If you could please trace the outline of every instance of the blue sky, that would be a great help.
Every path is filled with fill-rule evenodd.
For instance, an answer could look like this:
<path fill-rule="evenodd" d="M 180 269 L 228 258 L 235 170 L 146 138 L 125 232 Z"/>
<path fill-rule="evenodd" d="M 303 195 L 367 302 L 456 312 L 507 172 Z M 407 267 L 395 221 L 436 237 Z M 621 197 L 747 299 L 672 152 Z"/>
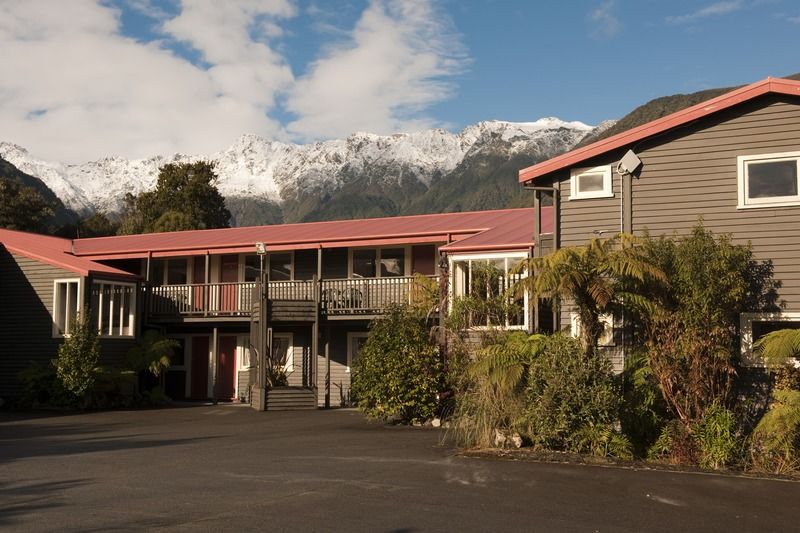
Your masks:
<path fill-rule="evenodd" d="M 245 132 L 279 140 L 304 142 L 344 136 L 356 130 L 386 133 L 432 127 L 457 129 L 481 120 L 531 121 L 546 115 L 593 124 L 620 116 L 655 96 L 747 83 L 766 77 L 800 72 L 800 5 L 793 0 L 725 0 L 717 1 L 595 0 L 557 2 L 497 0 L 227 0 L 223 3 L 198 0 L 32 0 L 0 3 L 0 46 L 11 58 L 0 84 L 0 140 L 17 142 L 42 157 L 74 162 L 114 154 L 135 157 L 178 151 L 200 153 L 223 149 Z"/>

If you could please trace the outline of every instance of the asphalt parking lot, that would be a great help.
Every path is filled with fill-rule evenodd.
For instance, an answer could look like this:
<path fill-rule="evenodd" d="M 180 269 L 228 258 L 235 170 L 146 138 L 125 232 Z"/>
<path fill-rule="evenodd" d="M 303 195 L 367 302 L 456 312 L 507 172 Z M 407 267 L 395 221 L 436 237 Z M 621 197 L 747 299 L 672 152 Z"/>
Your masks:
<path fill-rule="evenodd" d="M 0 529 L 11 531 L 116 531 L 137 530 L 199 531 L 576 531 L 797 531 L 800 527 L 800 483 L 722 476 L 480 459 L 458 457 L 442 443 L 439 429 L 389 427 L 367 422 L 353 410 L 257 413 L 240 406 L 196 406 L 147 411 L 122 411 L 54 416 L 0 413 Z"/>

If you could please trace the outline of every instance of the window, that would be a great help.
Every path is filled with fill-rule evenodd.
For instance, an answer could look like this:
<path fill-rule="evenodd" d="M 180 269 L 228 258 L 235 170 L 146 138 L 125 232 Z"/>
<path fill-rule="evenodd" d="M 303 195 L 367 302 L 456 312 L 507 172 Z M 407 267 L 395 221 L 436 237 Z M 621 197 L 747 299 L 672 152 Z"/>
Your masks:
<path fill-rule="evenodd" d="M 613 197 L 612 184 L 612 175 L 610 166 L 602 166 L 593 168 L 575 169 L 571 171 L 570 189 L 570 200 L 577 199 L 602 198 Z"/>
<path fill-rule="evenodd" d="M 597 346 L 601 347 L 606 347 L 615 346 L 616 344 L 614 337 L 614 320 L 613 315 L 609 314 L 600 315 L 600 320 L 603 325 L 603 332 L 598 340 Z M 577 313 L 570 313 L 571 335 L 573 337 L 578 337 L 581 332 L 581 322 Z"/>
<path fill-rule="evenodd" d="M 405 275 L 405 248 L 387 248 L 379 250 L 380 258 L 380 277 L 397 277 Z"/>
<path fill-rule="evenodd" d="M 167 285 L 183 285 L 187 283 L 187 261 L 184 257 L 180 259 L 169 259 L 167 262 Z"/>
<path fill-rule="evenodd" d="M 67 280 L 55 280 L 54 285 L 53 316 L 53 337 L 69 336 L 73 321 L 78 315 L 81 308 L 81 300 L 80 279 L 69 279 Z"/>
<path fill-rule="evenodd" d="M 377 250 L 373 249 L 357 249 L 352 251 L 352 277 L 367 278 L 372 278 L 376 277 L 376 266 Z"/>
<path fill-rule="evenodd" d="M 800 205 L 800 152 L 778 154 L 769 154 L 753 156 L 741 156 L 737 158 L 738 166 L 739 208 Z"/>
<path fill-rule="evenodd" d="M 292 256 L 291 252 L 287 252 L 283 253 L 269 253 L 269 281 L 290 281 L 292 278 Z"/>
<path fill-rule="evenodd" d="M 405 276 L 407 271 L 406 259 L 408 255 L 405 247 L 399 247 L 395 248 L 361 249 L 351 249 L 351 277 L 356 278 L 397 277 Z"/>
<path fill-rule="evenodd" d="M 780 312 L 778 313 L 741 313 L 740 320 L 741 349 L 743 364 L 750 366 L 760 366 L 762 363 L 753 353 L 752 347 L 755 342 L 768 333 L 781 329 L 800 329 L 800 312 Z"/>
<path fill-rule="evenodd" d="M 510 273 L 527 256 L 523 254 L 508 255 L 495 254 L 478 256 L 452 256 L 451 261 L 451 282 L 454 297 L 472 296 L 491 304 L 480 311 L 475 311 L 470 320 L 472 327 L 501 326 L 512 328 L 527 328 L 528 320 L 527 312 L 528 300 L 527 295 L 517 295 L 510 290 L 524 275 Z"/>
<path fill-rule="evenodd" d="M 244 270 L 243 277 L 245 282 L 254 282 L 259 279 L 261 271 L 261 260 L 259 255 L 246 255 L 244 262 Z"/>
<path fill-rule="evenodd" d="M 134 284 L 114 282 L 97 281 L 92 284 L 92 301 L 91 306 L 93 319 L 97 325 L 98 331 L 101 336 L 116 337 L 133 337 L 135 330 L 136 288 Z"/>
<path fill-rule="evenodd" d="M 347 372 L 350 372 L 368 338 L 368 332 L 348 332 L 347 337 Z"/>

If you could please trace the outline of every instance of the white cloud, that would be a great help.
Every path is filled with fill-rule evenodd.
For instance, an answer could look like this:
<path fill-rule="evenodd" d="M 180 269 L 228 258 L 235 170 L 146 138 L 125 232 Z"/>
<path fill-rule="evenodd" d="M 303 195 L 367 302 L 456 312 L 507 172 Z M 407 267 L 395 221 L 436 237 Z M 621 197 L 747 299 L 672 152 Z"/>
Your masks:
<path fill-rule="evenodd" d="M 449 19 L 427 0 L 371 0 L 351 31 L 325 34 L 329 42 L 299 81 L 280 52 L 287 20 L 299 13 L 292 0 L 182 0 L 167 11 L 151 0 L 130 0 L 126 8 L 145 14 L 158 38 L 148 43 L 123 35 L 120 11 L 106 0 L 71 0 L 67 2 L 27 0 L 16 2 L 0 2 L 0 50 L 4 51 L 0 81 L 0 141 L 12 141 L 29 149 L 37 157 L 67 162 L 81 162 L 107 156 L 142 157 L 176 152 L 207 153 L 223 149 L 245 132 L 277 139 L 315 139 L 345 136 L 358 129 L 384 133 L 440 125 L 425 112 L 432 105 L 454 94 L 453 76 L 463 71 L 468 60 L 461 39 Z M 269 116 L 283 103 L 297 118 L 287 128 Z M 190 59 L 173 51 L 184 47 L 193 50 Z"/>
<path fill-rule="evenodd" d="M 111 154 L 133 157 L 175 152 L 207 152 L 221 149 L 246 131 L 272 137 L 284 135 L 280 125 L 265 115 L 274 104 L 275 94 L 293 83 L 293 76 L 285 61 L 257 36 L 264 26 L 294 14 L 293 6 L 285 0 L 207 2 L 186 0 L 178 16 L 164 23 L 165 36 L 180 39 L 199 51 L 209 67 L 200 67 L 166 49 L 163 42 L 141 43 L 120 34 L 119 11 L 96 0 L 75 0 L 57 3 L 40 0 L 0 3 L 0 48 L 3 52 L 3 75 L 0 79 L 0 139 L 18 142 L 39 156 L 73 163 Z"/>
<path fill-rule="evenodd" d="M 614 9 L 616 6 L 616 0 L 607 0 L 592 11 L 589 17 L 591 21 L 594 25 L 593 36 L 596 37 L 610 38 L 618 34 L 622 27 L 622 24 L 614 13 Z"/>
<path fill-rule="evenodd" d="M 354 131 L 385 133 L 418 129 L 435 125 L 436 121 L 424 113 L 430 106 L 452 96 L 455 88 L 451 77 L 465 71 L 468 61 L 461 37 L 455 30 L 450 20 L 429 2 L 420 0 L 372 0 L 344 41 L 327 47 L 322 55 L 298 81 L 287 96 L 286 108 L 300 118 L 287 125 L 290 132 L 305 140 L 345 136 Z"/>
<path fill-rule="evenodd" d="M 744 4 L 743 0 L 724 0 L 706 6 L 691 13 L 677 16 L 670 16 L 666 17 L 666 22 L 672 24 L 680 24 L 691 23 L 705 18 L 722 15 L 737 11 L 743 8 Z"/>

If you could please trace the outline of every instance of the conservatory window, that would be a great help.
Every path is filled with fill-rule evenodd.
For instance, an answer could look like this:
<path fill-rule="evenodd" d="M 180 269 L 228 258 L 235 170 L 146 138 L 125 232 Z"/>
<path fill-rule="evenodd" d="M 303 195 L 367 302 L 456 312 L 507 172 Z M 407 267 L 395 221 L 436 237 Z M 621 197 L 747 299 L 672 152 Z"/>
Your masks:
<path fill-rule="evenodd" d="M 99 335 L 110 337 L 134 337 L 136 298 L 136 284 L 113 282 L 97 281 L 92 284 L 92 302 L 91 306 L 93 319 L 97 326 Z"/>
<path fill-rule="evenodd" d="M 526 258 L 524 254 L 510 256 L 504 255 L 462 256 L 452 258 L 451 270 L 453 294 L 456 298 L 470 296 L 479 300 L 501 302 L 503 297 L 508 298 L 501 317 L 497 315 L 501 310 L 492 310 L 490 305 L 485 311 L 478 310 L 474 312 L 471 321 L 473 327 L 500 326 L 515 328 L 524 328 L 528 325 L 527 307 L 528 301 L 527 294 L 517 295 L 511 290 L 517 282 L 523 278 L 524 274 L 512 274 L 513 269 Z"/>

